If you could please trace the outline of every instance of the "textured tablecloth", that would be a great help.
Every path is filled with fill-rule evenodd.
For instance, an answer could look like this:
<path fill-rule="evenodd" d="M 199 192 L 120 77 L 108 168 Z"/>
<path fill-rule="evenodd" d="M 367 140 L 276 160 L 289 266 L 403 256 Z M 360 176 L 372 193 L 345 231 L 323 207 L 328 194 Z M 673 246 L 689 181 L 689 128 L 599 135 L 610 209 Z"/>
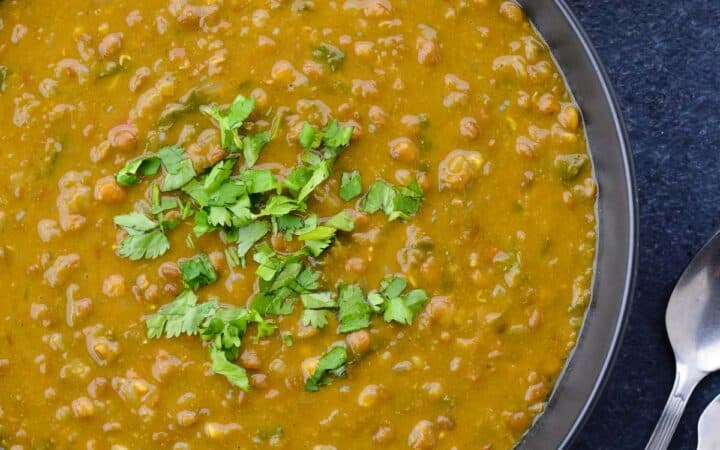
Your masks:
<path fill-rule="evenodd" d="M 691 257 L 720 224 L 720 0 L 567 0 L 592 40 L 609 74 L 619 98 L 630 136 L 638 182 L 640 213 L 640 243 L 637 288 L 626 333 L 615 365 L 599 402 L 573 445 L 573 449 L 642 449 L 653 428 L 673 381 L 674 367 L 671 351 L 664 329 L 664 314 L 667 301 L 675 281 Z M 704 407 L 720 390 L 720 374 L 705 380 L 694 393 L 671 447 L 681 449 L 694 449 L 697 441 L 697 421 Z"/>

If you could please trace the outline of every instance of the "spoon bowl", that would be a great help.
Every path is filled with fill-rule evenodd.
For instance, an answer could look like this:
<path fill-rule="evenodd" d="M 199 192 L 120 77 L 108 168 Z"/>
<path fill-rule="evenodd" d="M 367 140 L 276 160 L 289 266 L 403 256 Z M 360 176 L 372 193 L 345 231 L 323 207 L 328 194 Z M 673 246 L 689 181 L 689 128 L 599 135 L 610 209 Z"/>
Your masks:
<path fill-rule="evenodd" d="M 709 403 L 701 415 L 698 425 L 698 443 L 697 450 L 717 450 L 720 446 L 720 431 L 718 428 L 718 423 L 720 423 L 720 395 L 719 395 Z"/>
<path fill-rule="evenodd" d="M 703 372 L 709 373 L 720 369 L 720 233 L 716 233 L 700 250 L 687 267 L 678 281 L 670 298 L 666 313 L 666 325 L 669 338 L 677 361 Z"/>
<path fill-rule="evenodd" d="M 667 448 L 691 394 L 698 383 L 709 373 L 720 369 L 720 233 L 715 233 L 695 256 L 686 268 L 677 283 L 671 295 L 666 312 L 666 327 L 676 360 L 676 378 L 669 398 L 647 445 L 645 450 L 663 450 Z"/>

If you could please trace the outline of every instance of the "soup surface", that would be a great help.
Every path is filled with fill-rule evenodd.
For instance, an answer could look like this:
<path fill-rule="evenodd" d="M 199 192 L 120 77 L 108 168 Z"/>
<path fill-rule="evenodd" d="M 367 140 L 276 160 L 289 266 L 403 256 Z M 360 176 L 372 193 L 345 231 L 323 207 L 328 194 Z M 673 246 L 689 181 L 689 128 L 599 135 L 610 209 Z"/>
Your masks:
<path fill-rule="evenodd" d="M 116 0 L 0 1 L 0 280 L 0 449 L 23 449 L 398 448 L 510 449 L 540 414 L 578 334 L 589 298 L 595 249 L 595 187 L 580 114 L 546 46 L 515 3 L 492 0 Z"/>

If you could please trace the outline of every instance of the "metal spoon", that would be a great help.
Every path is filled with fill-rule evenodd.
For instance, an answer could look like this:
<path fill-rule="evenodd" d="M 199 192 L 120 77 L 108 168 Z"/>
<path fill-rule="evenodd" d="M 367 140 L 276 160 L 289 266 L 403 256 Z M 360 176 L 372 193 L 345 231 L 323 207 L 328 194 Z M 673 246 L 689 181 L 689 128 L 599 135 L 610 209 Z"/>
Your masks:
<path fill-rule="evenodd" d="M 697 450 L 720 450 L 720 395 L 710 402 L 703 412 L 699 420 L 698 427 L 698 443 Z"/>
<path fill-rule="evenodd" d="M 670 298 L 666 313 L 666 327 L 676 360 L 676 377 L 670 396 L 648 443 L 645 450 L 663 450 L 667 448 L 691 394 L 697 384 L 709 373 L 720 369 L 720 233 L 716 233 L 703 247 L 693 259 L 680 277 Z"/>

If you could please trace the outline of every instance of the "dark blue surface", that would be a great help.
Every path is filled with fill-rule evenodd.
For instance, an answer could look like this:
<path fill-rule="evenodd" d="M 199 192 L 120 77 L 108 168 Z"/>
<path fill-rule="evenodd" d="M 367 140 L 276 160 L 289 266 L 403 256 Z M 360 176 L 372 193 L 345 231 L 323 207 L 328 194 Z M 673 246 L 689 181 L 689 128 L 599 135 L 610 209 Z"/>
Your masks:
<path fill-rule="evenodd" d="M 671 350 L 664 329 L 664 313 L 667 301 L 675 281 L 693 254 L 720 224 L 720 0 L 567 0 L 590 37 L 608 71 L 621 105 L 629 132 L 636 166 L 640 212 L 640 244 L 637 289 L 624 341 L 607 385 L 595 409 L 574 444 L 572 449 L 642 449 L 653 428 L 673 381 L 674 367 Z M 696 445 L 696 425 L 703 408 L 720 390 L 720 376 L 714 375 L 703 382 L 693 395 L 671 448 L 694 449 Z"/>

